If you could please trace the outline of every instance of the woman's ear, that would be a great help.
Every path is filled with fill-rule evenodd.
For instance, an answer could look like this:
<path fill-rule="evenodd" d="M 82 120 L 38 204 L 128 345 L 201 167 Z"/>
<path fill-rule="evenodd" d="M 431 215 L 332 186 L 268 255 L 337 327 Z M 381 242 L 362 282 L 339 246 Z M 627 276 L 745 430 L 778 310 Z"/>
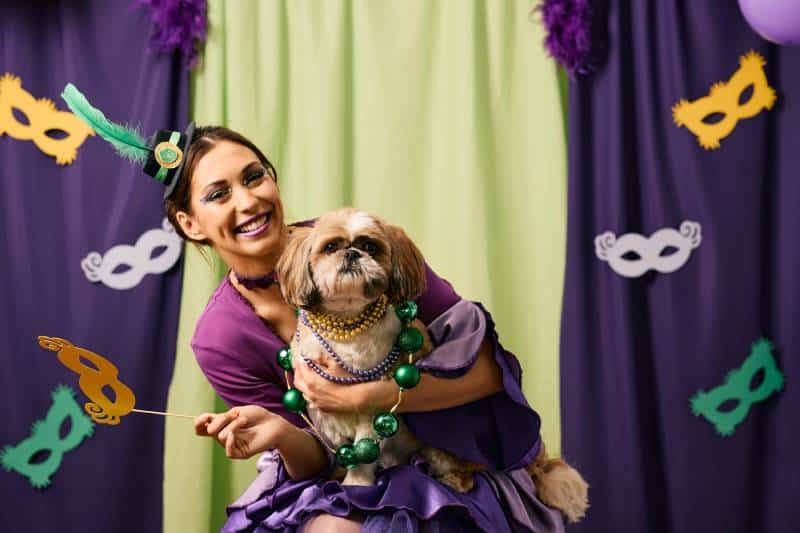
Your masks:
<path fill-rule="evenodd" d="M 183 211 L 179 211 L 175 214 L 175 218 L 186 236 L 195 241 L 206 241 L 207 237 L 200 229 L 196 221 L 187 213 Z"/>

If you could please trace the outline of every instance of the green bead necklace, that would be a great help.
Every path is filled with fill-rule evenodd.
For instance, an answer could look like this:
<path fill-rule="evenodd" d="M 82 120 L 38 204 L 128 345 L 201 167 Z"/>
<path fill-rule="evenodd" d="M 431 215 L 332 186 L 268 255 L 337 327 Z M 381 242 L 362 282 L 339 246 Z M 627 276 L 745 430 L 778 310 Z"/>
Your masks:
<path fill-rule="evenodd" d="M 380 450 L 379 445 L 381 441 L 394 435 L 399 430 L 399 420 L 394 413 L 401 403 L 403 391 L 415 387 L 419 382 L 421 377 L 419 369 L 413 364 L 413 354 L 421 348 L 424 342 L 423 334 L 417 329 L 408 325 L 416 318 L 418 307 L 414 301 L 408 301 L 395 307 L 395 313 L 404 325 L 396 340 L 397 347 L 408 354 L 408 363 L 402 364 L 395 369 L 393 376 L 399 387 L 398 400 L 389 411 L 377 414 L 373 420 L 373 428 L 378 436 L 378 440 L 365 437 L 352 444 L 344 444 L 335 450 L 329 447 L 303 411 L 306 409 L 307 403 L 301 392 L 290 384 L 289 373 L 292 369 L 292 353 L 289 346 L 285 346 L 278 350 L 277 359 L 279 366 L 284 369 L 288 389 L 281 400 L 288 411 L 299 414 L 320 439 L 323 444 L 334 454 L 338 463 L 347 468 L 353 468 L 361 464 L 370 464 L 377 460 Z"/>

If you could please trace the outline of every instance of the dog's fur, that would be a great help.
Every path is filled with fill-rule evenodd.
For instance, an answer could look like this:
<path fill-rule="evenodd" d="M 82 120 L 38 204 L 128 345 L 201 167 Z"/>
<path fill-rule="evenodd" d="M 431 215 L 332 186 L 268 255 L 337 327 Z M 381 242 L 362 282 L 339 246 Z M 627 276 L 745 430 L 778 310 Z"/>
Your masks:
<path fill-rule="evenodd" d="M 379 218 L 351 208 L 345 208 L 323 215 L 313 227 L 293 227 L 286 248 L 276 267 L 282 292 L 287 302 L 304 309 L 349 318 L 359 314 L 382 294 L 386 294 L 390 305 L 383 317 L 367 331 L 347 341 L 326 340 L 347 365 L 360 369 L 372 368 L 390 351 L 402 325 L 391 306 L 417 297 L 425 289 L 425 264 L 421 253 L 401 228 L 388 224 Z M 376 463 L 356 466 L 348 471 L 343 483 L 354 485 L 373 485 L 376 464 L 386 467 L 407 463 L 413 453 L 419 452 L 428 460 L 432 476 L 455 489 L 464 492 L 473 487 L 473 473 L 483 467 L 460 460 L 446 452 L 426 446 L 419 442 L 402 422 L 396 435 L 381 442 L 380 456 Z M 543 448 L 535 462 L 528 467 L 542 501 L 563 511 L 571 522 L 582 517 L 587 506 L 587 485 L 576 471 L 560 459 L 548 460 Z M 335 446 L 367 437 L 376 438 L 371 424 L 375 413 L 326 413 L 309 405 L 309 414 L 317 429 Z M 294 364 L 304 364 L 301 354 L 325 367 L 327 355 L 308 328 L 298 323 L 298 333 L 291 345 Z M 423 356 L 431 350 L 432 345 L 423 324 L 417 320 L 415 326 L 424 333 L 425 343 L 417 356 Z"/>

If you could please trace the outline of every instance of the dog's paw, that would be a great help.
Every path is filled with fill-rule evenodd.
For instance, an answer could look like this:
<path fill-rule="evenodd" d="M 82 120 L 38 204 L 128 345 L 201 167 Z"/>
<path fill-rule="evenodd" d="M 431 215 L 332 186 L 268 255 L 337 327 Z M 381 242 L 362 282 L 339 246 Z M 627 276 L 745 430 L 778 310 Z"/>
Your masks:
<path fill-rule="evenodd" d="M 474 475 L 472 472 L 458 471 L 452 471 L 438 478 L 437 479 L 442 483 L 459 492 L 464 493 L 468 492 L 474 487 Z"/>
<path fill-rule="evenodd" d="M 567 464 L 559 461 L 550 467 L 544 474 L 534 478 L 539 497 L 542 502 L 563 512 L 568 522 L 575 523 L 585 516 L 588 505 L 588 484 L 576 470 Z"/>
<path fill-rule="evenodd" d="M 362 486 L 373 486 L 375 481 L 374 477 L 374 473 L 370 472 L 371 473 L 362 472 L 357 468 L 348 471 L 341 485 Z"/>

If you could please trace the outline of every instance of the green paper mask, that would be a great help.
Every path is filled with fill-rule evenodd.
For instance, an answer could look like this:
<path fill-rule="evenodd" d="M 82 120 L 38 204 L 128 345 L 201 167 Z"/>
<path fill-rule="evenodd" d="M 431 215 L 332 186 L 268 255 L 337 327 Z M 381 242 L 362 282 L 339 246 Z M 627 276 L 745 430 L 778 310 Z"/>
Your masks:
<path fill-rule="evenodd" d="M 772 343 L 766 339 L 760 339 L 752 345 L 751 353 L 740 368 L 730 371 L 723 384 L 707 392 L 700 390 L 690 399 L 692 413 L 696 416 L 702 415 L 715 426 L 717 432 L 724 437 L 732 435 L 737 425 L 743 421 L 753 404 L 764 400 L 774 393 L 782 390 L 785 378 L 777 367 L 772 351 Z M 737 401 L 736 408 L 723 412 L 719 410 L 720 406 L 731 399 Z M 753 378 L 763 370 L 763 380 L 757 388 L 751 389 Z"/>
<path fill-rule="evenodd" d="M 6 446 L 0 453 L 0 464 L 7 471 L 13 470 L 28 478 L 33 488 L 43 488 L 50 485 L 52 475 L 59 469 L 64 453 L 73 449 L 94 432 L 94 424 L 84 413 L 76 401 L 74 391 L 68 387 L 59 384 L 52 392 L 53 403 L 43 420 L 33 422 L 31 436 L 15 446 Z M 70 433 L 62 439 L 59 434 L 61 426 L 68 418 L 70 422 Z M 31 460 L 40 452 L 49 452 L 49 456 L 43 462 L 31 464 Z"/>

